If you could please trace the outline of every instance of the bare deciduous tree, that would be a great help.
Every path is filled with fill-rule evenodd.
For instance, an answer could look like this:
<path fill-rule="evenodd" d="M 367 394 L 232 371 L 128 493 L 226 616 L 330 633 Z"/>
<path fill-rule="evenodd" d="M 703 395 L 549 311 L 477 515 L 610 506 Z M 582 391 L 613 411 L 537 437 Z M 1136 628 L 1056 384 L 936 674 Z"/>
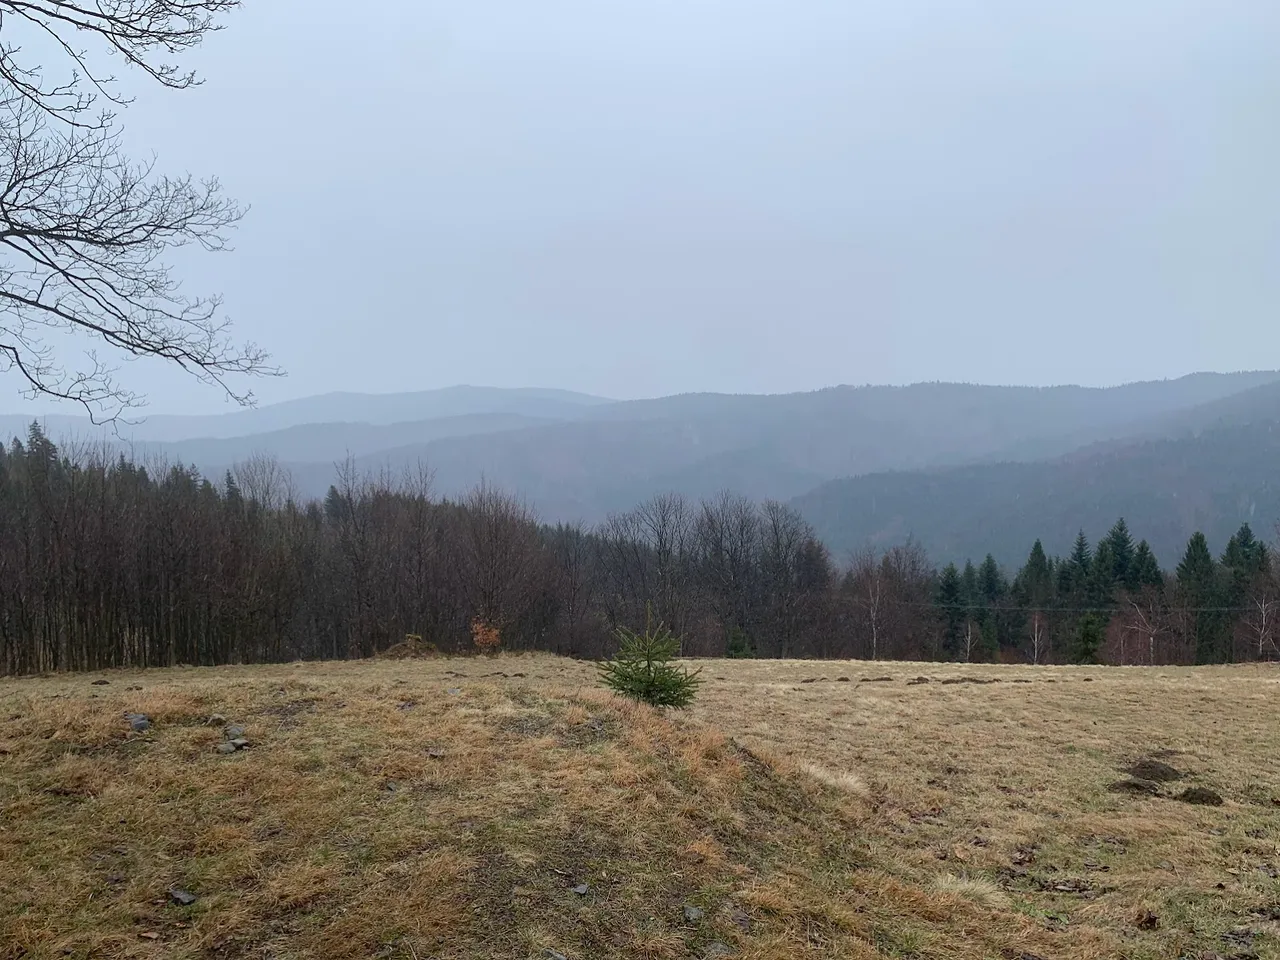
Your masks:
<path fill-rule="evenodd" d="M 245 404 L 252 395 L 233 386 L 231 376 L 276 373 L 262 349 L 232 342 L 218 296 L 187 296 L 164 257 L 173 249 L 196 244 L 211 252 L 226 249 L 228 232 L 242 218 L 242 208 L 223 195 L 218 180 L 156 174 L 153 163 L 135 163 L 123 154 L 115 110 L 127 104 L 112 75 L 97 69 L 90 52 L 75 45 L 84 37 L 166 87 L 185 90 L 199 81 L 166 59 L 194 47 L 219 26 L 214 18 L 238 5 L 237 0 L 0 0 L 0 371 L 16 373 L 26 393 L 78 401 L 97 419 L 112 419 L 143 400 L 116 380 L 114 369 L 97 358 L 99 349 L 122 359 L 153 357 L 172 362 Z M 54 76 L 28 58 L 29 43 L 62 55 L 66 75 Z M 84 349 L 84 359 L 70 366 L 58 358 L 68 350 Z"/>

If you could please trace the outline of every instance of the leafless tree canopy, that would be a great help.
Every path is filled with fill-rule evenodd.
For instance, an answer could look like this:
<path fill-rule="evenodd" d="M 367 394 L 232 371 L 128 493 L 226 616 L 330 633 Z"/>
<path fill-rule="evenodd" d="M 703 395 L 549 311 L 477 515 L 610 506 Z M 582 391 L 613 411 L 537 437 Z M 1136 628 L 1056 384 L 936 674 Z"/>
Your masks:
<path fill-rule="evenodd" d="M 174 249 L 196 244 L 208 251 L 226 250 L 228 234 L 241 218 L 243 209 L 223 195 L 217 180 L 158 174 L 152 162 L 134 162 L 122 153 L 116 111 L 126 103 L 112 74 L 95 66 L 101 61 L 122 61 L 168 88 L 184 89 L 199 82 L 195 74 L 182 71 L 172 60 L 219 27 L 216 17 L 238 5 L 239 0 L 96 0 L 92 2 L 0 0 L 0 369 L 17 374 L 26 392 L 79 401 L 97 418 L 113 418 L 143 400 L 117 381 L 110 360 L 152 356 L 173 362 L 244 404 L 252 398 L 231 383 L 232 376 L 274 373 L 261 349 L 232 342 L 218 295 L 188 296 L 164 259 Z M 61 61 L 49 66 L 36 61 L 29 45 L 56 51 Z M 85 357 L 70 365 L 58 357 L 82 349 Z"/>

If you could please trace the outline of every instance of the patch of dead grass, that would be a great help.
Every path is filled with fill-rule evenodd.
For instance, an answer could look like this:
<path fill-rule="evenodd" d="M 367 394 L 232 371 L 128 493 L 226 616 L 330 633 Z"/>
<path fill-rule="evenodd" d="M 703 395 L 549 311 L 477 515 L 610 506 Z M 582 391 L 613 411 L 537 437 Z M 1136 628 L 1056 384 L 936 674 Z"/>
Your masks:
<path fill-rule="evenodd" d="M 1280 673 L 1268 667 L 1151 670 L 898 664 L 717 663 L 690 713 L 669 716 L 595 690 L 592 666 L 539 655 L 488 661 L 435 659 L 108 674 L 109 686 L 91 686 L 92 675 L 0 682 L 0 957 L 290 958 L 453 957 L 692 957 L 716 939 L 751 957 L 977 958 L 1028 955 L 1082 960 L 1238 953 L 1243 930 L 1258 957 L 1275 954 L 1280 907 L 1276 695 Z M 1222 808 L 1108 793 L 1118 769 L 1144 757 L 1159 758 L 1227 799 Z M 245 726 L 252 746 L 228 757 L 214 752 L 222 734 L 211 713 Z M 801 683 L 817 675 L 889 677 L 879 683 Z M 141 735 L 128 730 L 125 711 L 148 713 L 155 725 Z M 190 908 L 168 902 L 170 886 L 199 894 Z M 935 679 L 1030 681 L 908 684 L 923 673 Z M 707 909 L 698 925 L 682 921 L 686 901 Z"/>

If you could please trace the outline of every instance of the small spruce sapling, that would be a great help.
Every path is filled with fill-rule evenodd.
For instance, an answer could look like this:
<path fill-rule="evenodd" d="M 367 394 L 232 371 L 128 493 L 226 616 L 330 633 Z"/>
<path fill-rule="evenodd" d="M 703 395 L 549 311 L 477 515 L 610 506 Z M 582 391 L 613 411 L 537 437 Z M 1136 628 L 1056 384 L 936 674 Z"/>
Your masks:
<path fill-rule="evenodd" d="M 683 708 L 691 703 L 701 682 L 699 669 L 692 672 L 671 662 L 679 652 L 679 640 L 663 625 L 654 626 L 650 622 L 641 634 L 620 625 L 615 632 L 621 646 L 613 660 L 605 662 L 600 668 L 602 682 L 617 693 L 652 706 Z"/>

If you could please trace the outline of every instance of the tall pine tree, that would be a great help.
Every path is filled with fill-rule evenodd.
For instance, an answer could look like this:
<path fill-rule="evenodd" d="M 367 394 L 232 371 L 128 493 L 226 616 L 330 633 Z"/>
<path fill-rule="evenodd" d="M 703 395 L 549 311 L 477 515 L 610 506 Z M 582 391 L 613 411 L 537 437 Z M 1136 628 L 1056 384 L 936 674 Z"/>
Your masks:
<path fill-rule="evenodd" d="M 1103 540 L 1108 546 L 1111 556 L 1111 570 L 1113 582 L 1131 592 L 1137 589 L 1133 568 L 1136 548 L 1125 519 L 1121 516 Z"/>
<path fill-rule="evenodd" d="M 1216 608 L 1220 602 L 1218 583 L 1218 570 L 1203 533 L 1197 531 L 1190 539 L 1176 572 L 1180 601 L 1186 615 L 1190 642 L 1194 648 L 1196 663 L 1213 663 L 1223 660 L 1221 618 Z"/>
<path fill-rule="evenodd" d="M 949 563 L 940 573 L 935 593 L 935 601 L 942 630 L 944 651 L 953 659 L 960 651 L 962 631 L 966 614 L 960 574 L 954 563 Z"/>
<path fill-rule="evenodd" d="M 1146 587 L 1160 589 L 1164 584 L 1164 576 L 1154 555 L 1145 538 L 1137 546 L 1130 569 L 1131 580 L 1136 591 Z"/>

